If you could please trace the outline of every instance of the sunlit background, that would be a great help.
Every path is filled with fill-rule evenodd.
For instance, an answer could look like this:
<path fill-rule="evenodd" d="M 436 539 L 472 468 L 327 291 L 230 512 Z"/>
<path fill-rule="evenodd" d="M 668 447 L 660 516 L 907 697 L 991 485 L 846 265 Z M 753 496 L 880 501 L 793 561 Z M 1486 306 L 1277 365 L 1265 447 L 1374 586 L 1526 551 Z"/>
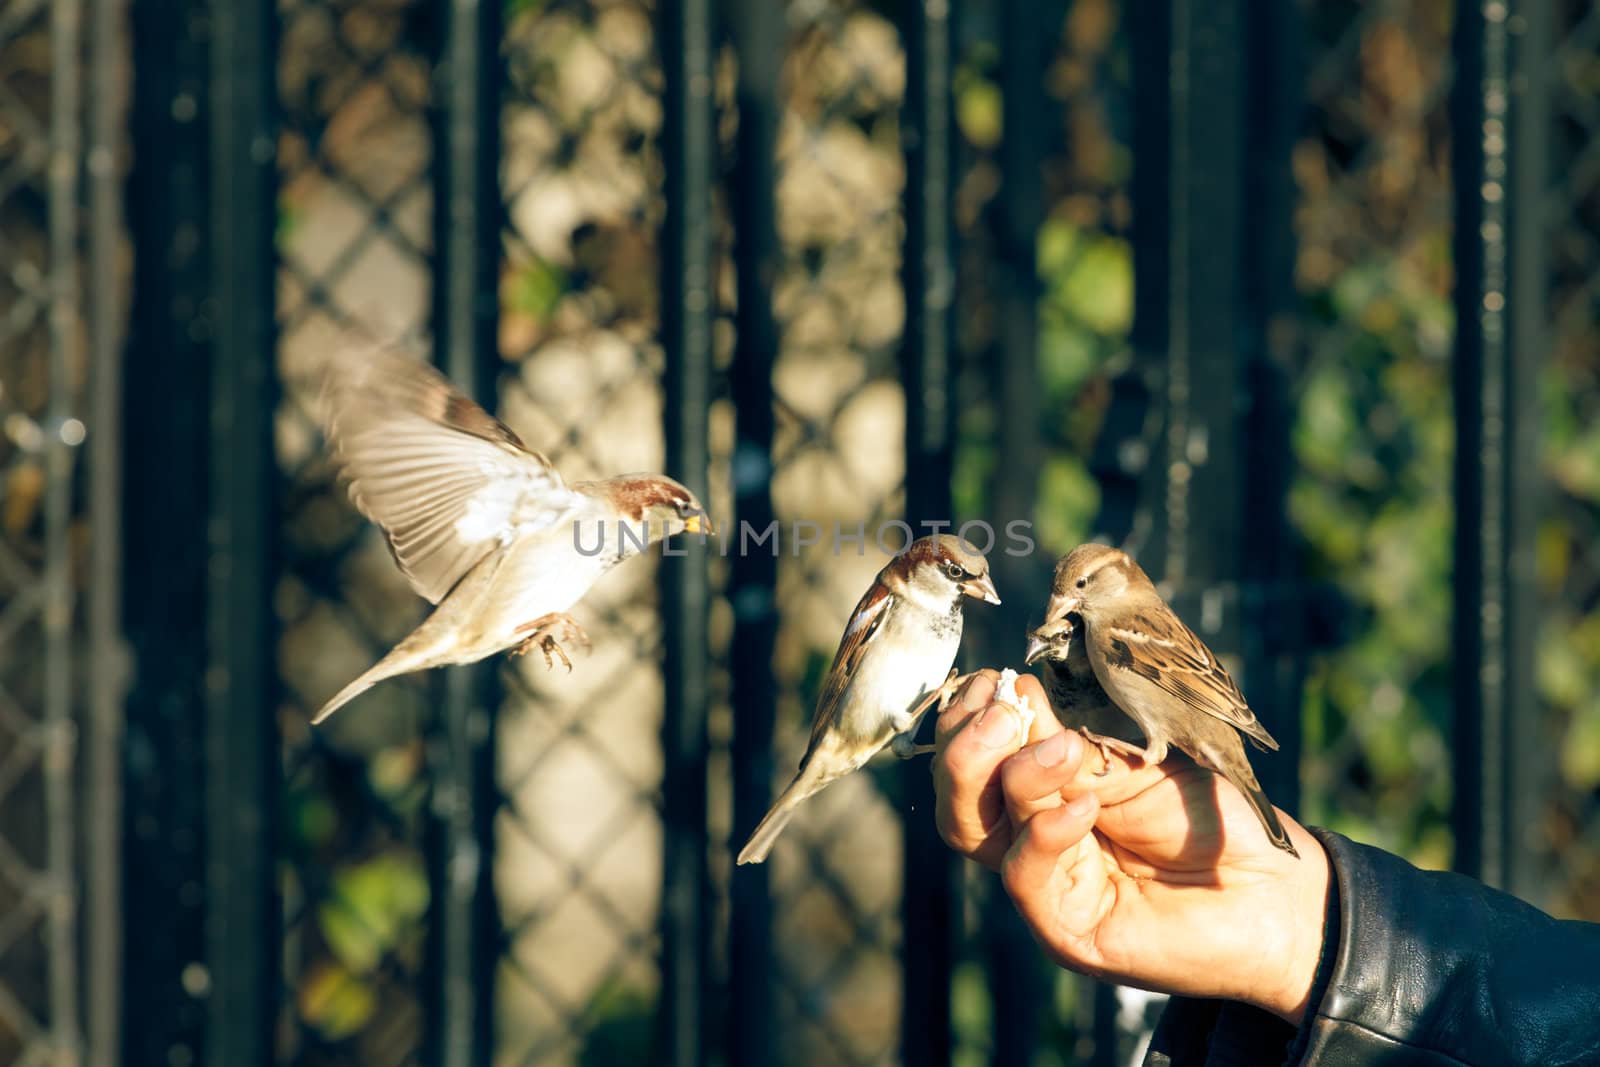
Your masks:
<path fill-rule="evenodd" d="M 1558 913 L 1600 920 L 1600 113 L 1600 10 L 1579 1 L 1221 3 L 1210 16 L 1183 1 L 730 4 L 709 16 L 709 225 L 690 235 L 710 265 L 703 351 L 663 341 L 663 306 L 684 253 L 664 238 L 670 164 L 693 156 L 661 36 L 697 32 L 694 4 L 512 0 L 488 16 L 443 0 L 287 0 L 271 6 L 11 0 L 0 7 L 0 1064 L 225 1063 L 223 1048 L 281 1064 L 853 1063 L 1126 1063 L 1151 1018 L 1139 1005 L 1043 967 L 989 876 L 904 860 L 903 826 L 929 820 L 925 795 L 892 760 L 831 787 L 803 809 L 761 875 L 733 872 L 730 849 L 802 750 L 815 697 L 847 614 L 884 558 L 785 548 L 769 590 L 760 567 L 713 555 L 703 685 L 673 690 L 661 664 L 688 601 L 661 587 L 659 554 L 616 570 L 575 609 L 595 643 L 570 676 L 528 656 L 477 674 L 471 699 L 425 678 L 384 683 L 317 731 L 308 714 L 421 620 L 424 607 L 334 481 L 315 420 L 319 372 L 351 328 L 398 339 L 492 388 L 479 396 L 570 479 L 656 469 L 705 487 L 718 522 L 760 512 L 850 530 L 907 514 L 908 482 L 945 482 L 956 519 L 1031 520 L 1038 558 L 999 565 L 1004 611 L 968 610 L 968 665 L 1016 665 L 1052 559 L 1095 533 L 1150 549 L 1153 573 L 1171 572 L 1184 523 L 1255 500 L 1216 525 L 1275 546 L 1269 583 L 1229 544 L 1192 578 L 1245 604 L 1217 639 L 1291 760 L 1262 774 L 1298 816 L 1435 867 L 1495 868 L 1457 846 L 1464 827 L 1516 842 L 1497 879 Z M 1463 343 L 1537 395 L 1493 418 L 1531 442 L 1483 505 L 1511 539 L 1511 611 L 1509 724 L 1485 718 L 1486 778 L 1458 789 L 1458 710 L 1475 668 L 1451 657 L 1457 529 L 1457 421 Z M 1173 396 L 1172 339 L 1210 314 L 1238 327 L 1239 354 L 1191 351 L 1185 380 L 1236 373 L 1244 435 L 1229 497 L 1184 496 L 1194 437 L 1174 443 Z M 906 291 L 907 204 L 948 220 L 953 296 L 948 326 L 949 450 L 906 461 L 924 403 L 904 342 L 926 294 Z M 1226 73 L 1195 108 L 1235 107 L 1246 162 L 1169 154 L 1165 56 L 1174 39 Z M 709 368 L 705 471 L 671 467 L 681 356 Z M 255 842 L 267 921 L 245 929 L 212 919 L 230 850 Z M 935 973 L 903 974 L 907 897 L 946 900 L 954 933 Z M 904 135 L 929 120 L 907 95 L 948 72 L 948 190 Z M 1237 308 L 1195 308 L 1170 256 L 1243 281 Z M 950 1038 L 904 1054 L 904 1031 L 943 1014 L 906 1001 L 918 981 L 949 989 Z M 663 776 L 680 766 L 705 790 L 703 825 L 663 823 Z M 663 891 L 701 894 L 704 941 L 664 947 Z M 1489 248 L 1480 317 L 1458 330 L 1461 247 Z M 707 715 L 699 753 L 662 746 L 668 707 Z M 1241 224 L 1213 261 L 1187 244 L 1219 203 Z M 662 974 L 692 955 L 689 1054 Z M 240 408 L 264 396 L 275 404 L 260 436 L 227 448 Z M 270 332 L 276 361 L 269 381 L 228 362 Z M 484 352 L 431 341 L 468 312 Z M 703 858 L 685 883 L 662 864 L 673 839 Z M 235 707 L 259 726 L 219 727 L 253 663 L 262 681 Z M 255 150 L 276 160 L 268 182 L 223 167 Z M 907 44 L 948 16 L 949 55 Z M 1161 37 L 1168 18 L 1237 34 Z M 452 157 L 473 120 L 500 138 Z M 449 881 L 467 854 L 485 862 L 481 883 Z M 250 482 L 255 442 L 271 442 L 271 469 Z"/>

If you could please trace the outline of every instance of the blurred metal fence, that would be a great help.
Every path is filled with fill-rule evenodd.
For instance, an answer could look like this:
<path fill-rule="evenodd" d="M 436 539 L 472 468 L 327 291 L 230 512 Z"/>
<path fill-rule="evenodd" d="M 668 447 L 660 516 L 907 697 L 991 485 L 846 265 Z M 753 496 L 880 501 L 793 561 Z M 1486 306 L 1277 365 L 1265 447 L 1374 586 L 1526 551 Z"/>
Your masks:
<path fill-rule="evenodd" d="M 1237 672 L 1285 751 L 1261 769 L 1280 804 L 1433 865 L 1453 863 L 1564 913 L 1600 919 L 1600 554 L 1600 96 L 1600 17 L 1586 5 L 1099 0 L 877 6 L 849 0 L 715 6 L 703 0 L 301 0 L 221 6 L 15 3 L 0 16 L 0 1062 L 374 1064 L 1127 1062 L 1149 1024 L 1149 1000 L 1050 972 L 991 878 L 952 862 L 932 832 L 926 766 L 875 766 L 815 798 L 766 866 L 734 870 L 731 855 L 789 773 L 846 612 L 882 560 L 831 540 L 891 518 L 1029 520 L 1036 554 L 994 558 L 1006 605 L 973 615 L 965 664 L 1013 663 L 1055 555 L 1096 533 L 1131 545 Z M 596 646 L 569 677 L 519 660 L 387 684 L 315 732 L 308 712 L 419 621 L 421 607 L 334 482 L 315 427 L 318 371 L 348 329 L 411 340 L 571 476 L 663 468 L 700 491 L 732 543 L 619 569 L 577 609 Z M 776 520 L 780 544 L 739 553 L 739 529 Z"/>

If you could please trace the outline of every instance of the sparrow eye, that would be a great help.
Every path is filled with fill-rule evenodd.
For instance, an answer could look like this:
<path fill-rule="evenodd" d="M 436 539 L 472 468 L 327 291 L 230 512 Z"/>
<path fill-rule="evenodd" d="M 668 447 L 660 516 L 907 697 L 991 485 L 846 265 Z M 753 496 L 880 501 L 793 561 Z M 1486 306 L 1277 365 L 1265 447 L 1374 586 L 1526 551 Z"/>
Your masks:
<path fill-rule="evenodd" d="M 966 576 L 962 567 L 956 563 L 952 562 L 945 565 L 946 572 L 952 580 L 961 580 Z"/>
<path fill-rule="evenodd" d="M 1086 588 L 1088 581 L 1087 577 L 1080 577 L 1075 583 L 1077 588 L 1082 589 Z"/>

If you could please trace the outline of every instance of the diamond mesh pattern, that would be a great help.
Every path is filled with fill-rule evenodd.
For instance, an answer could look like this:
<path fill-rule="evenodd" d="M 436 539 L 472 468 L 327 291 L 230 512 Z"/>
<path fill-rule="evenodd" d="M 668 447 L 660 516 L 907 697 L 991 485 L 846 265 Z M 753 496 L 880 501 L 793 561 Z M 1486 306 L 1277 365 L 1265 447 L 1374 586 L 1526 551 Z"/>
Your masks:
<path fill-rule="evenodd" d="M 75 795 L 77 698 L 71 675 L 80 630 L 81 550 L 86 546 L 87 524 L 75 499 L 76 447 L 84 440 L 82 338 L 79 229 L 81 225 L 77 156 L 84 119 L 77 102 L 79 70 L 76 6 L 59 11 L 46 4 L 16 4 L 0 16 L 0 1061 L 26 1066 L 75 1063 L 82 1043 L 78 998 Z"/>
<path fill-rule="evenodd" d="M 313 413 L 319 373 L 347 328 L 386 338 L 417 332 L 427 323 L 431 235 L 430 138 L 426 120 L 429 68 L 410 31 L 426 5 L 406 0 L 284 0 L 278 84 L 284 119 L 279 148 L 279 359 L 284 394 L 277 419 L 277 455 L 285 479 L 283 566 L 276 594 L 283 628 L 278 658 L 286 696 L 279 718 L 283 742 L 284 810 L 280 848 L 285 937 L 279 1059 L 318 1063 L 403 1064 L 419 1062 L 422 1038 L 421 977 L 428 884 L 421 846 L 427 682 L 411 678 L 385 684 L 314 732 L 307 721 L 322 701 L 375 660 L 422 618 L 423 606 L 394 566 L 378 533 L 346 504 L 323 454 Z"/>
<path fill-rule="evenodd" d="M 512 365 L 501 394 L 502 414 L 524 439 L 550 456 L 569 480 L 663 468 L 661 356 L 657 343 L 656 233 L 663 212 L 658 189 L 661 75 L 649 7 L 636 3 L 555 3 L 511 5 L 505 41 L 508 78 L 501 109 L 505 154 L 501 183 L 508 217 L 501 277 L 501 355 Z M 613 570 L 573 611 L 593 640 L 593 651 L 576 659 L 574 672 L 548 671 L 539 655 L 507 663 L 507 700 L 500 724 L 498 781 L 504 800 L 497 826 L 495 880 L 506 933 L 497 998 L 498 1064 L 564 1063 L 592 1055 L 619 1062 L 647 1057 L 651 1015 L 658 990 L 656 917 L 661 877 L 661 826 L 657 804 L 661 770 L 660 614 L 655 601 L 655 557 Z"/>
<path fill-rule="evenodd" d="M 904 397 L 895 356 L 905 313 L 899 278 L 900 201 L 904 172 L 898 133 L 898 107 L 904 91 L 904 58 L 897 31 L 883 16 L 855 3 L 826 3 L 793 8 L 782 79 L 783 107 L 778 133 L 777 225 L 781 251 L 771 294 L 782 340 L 774 368 L 773 504 L 784 543 L 778 569 L 776 788 L 786 785 L 804 747 L 816 698 L 851 608 L 887 559 L 873 543 L 878 524 L 902 513 Z M 786 1062 L 872 1063 L 891 1057 L 898 1038 L 900 988 L 897 957 L 901 863 L 899 818 L 890 777 L 870 767 L 813 796 L 779 841 L 771 859 L 779 1040 Z M 834 553 L 834 524 L 848 535 L 864 524 L 868 539 L 863 555 L 847 544 Z M 797 523 L 816 523 L 822 543 L 799 549 L 797 540 L 813 531 Z"/>
<path fill-rule="evenodd" d="M 315 733 L 308 714 L 421 620 L 424 607 L 333 481 L 314 422 L 318 370 L 350 326 L 384 337 L 425 334 L 432 292 L 431 67 L 439 7 L 430 0 L 280 0 L 279 462 L 284 475 L 281 646 L 283 989 L 277 1055 L 285 1063 L 420 1064 L 424 1059 L 424 945 L 430 906 L 423 842 L 430 679 L 388 681 Z M 1308 578 L 1332 582 L 1353 608 L 1342 642 L 1316 658 L 1304 705 L 1305 816 L 1435 865 L 1449 863 L 1450 368 L 1449 2 L 1311 0 L 1306 129 L 1293 158 L 1301 309 L 1292 517 L 1307 546 Z M 74 665 L 85 523 L 71 448 L 83 438 L 76 186 L 49 182 L 50 147 L 74 151 L 80 117 L 52 103 L 67 69 L 51 53 L 77 4 L 19 3 L 0 14 L 0 1063 L 72 1063 L 78 1050 L 74 689 L 49 683 Z M 780 254 L 770 290 L 780 327 L 772 488 L 780 529 L 777 775 L 787 781 L 847 612 L 882 561 L 871 533 L 903 510 L 905 390 L 899 382 L 903 45 L 878 7 L 846 0 L 788 4 L 776 198 Z M 1042 560 L 1089 533 L 1103 495 L 1091 468 L 1114 383 L 1129 369 L 1128 33 L 1118 0 L 1075 0 L 1047 29 L 1039 233 L 1019 248 L 1008 220 L 1001 29 L 984 5 L 958 5 L 959 252 L 957 513 L 997 517 L 1003 478 L 1022 479 Z M 658 252 L 662 83 L 649 0 L 511 0 L 506 13 L 499 411 L 571 479 L 662 467 Z M 644 1061 L 658 992 L 660 630 L 653 557 L 618 569 L 576 609 L 595 643 L 570 676 L 534 658 L 505 663 L 494 884 L 505 929 L 496 988 L 496 1065 Z M 1580 0 L 1555 5 L 1551 186 L 1542 202 L 1550 257 L 1538 683 L 1553 743 L 1545 860 L 1559 911 L 1600 920 L 1600 509 L 1600 100 L 1600 13 Z M 899 1023 L 900 819 L 893 774 L 873 767 L 811 800 L 771 858 L 778 1016 L 772 1046 L 784 1063 L 892 1062 Z M 1032 467 L 1006 476 L 1012 406 L 999 372 L 1017 277 L 1038 320 Z M 974 876 L 954 1012 L 963 1056 L 988 1055 L 995 1009 L 982 980 L 993 880 Z M 1064 978 L 1042 1020 L 1040 1043 L 1090 1054 L 1089 997 Z M 714 409 L 713 512 L 726 513 L 731 409 Z M 732 271 L 723 260 L 718 360 L 731 350 Z M 833 525 L 868 531 L 865 554 L 833 553 Z M 717 676 L 712 729 L 725 742 L 733 713 Z M 725 143 L 733 122 L 728 61 L 717 83 Z M 796 552 L 798 521 L 816 524 L 823 543 Z M 1015 641 L 999 633 L 984 659 L 1014 661 Z M 728 822 L 726 793 L 713 793 L 713 841 Z M 712 631 L 724 649 L 732 613 L 718 603 Z M 726 891 L 729 857 L 711 857 L 718 891 Z M 713 754 L 714 789 L 728 780 L 723 751 Z M 74 255 L 51 252 L 65 225 Z"/>

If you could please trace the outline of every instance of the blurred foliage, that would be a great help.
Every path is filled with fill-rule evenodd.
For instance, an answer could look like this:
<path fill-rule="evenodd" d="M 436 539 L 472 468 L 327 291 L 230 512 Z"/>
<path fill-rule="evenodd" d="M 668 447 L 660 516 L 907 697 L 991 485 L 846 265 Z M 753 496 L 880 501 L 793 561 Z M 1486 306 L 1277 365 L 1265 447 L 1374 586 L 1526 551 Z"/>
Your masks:
<path fill-rule="evenodd" d="M 1007 292 L 1021 284 L 1011 272 L 1028 271 L 1036 287 L 1036 404 L 1030 433 L 1037 434 L 1037 487 L 1029 516 L 1041 554 L 1063 555 L 1086 537 L 1100 504 L 1099 489 L 1086 464 L 1103 418 L 1109 380 L 1126 348 L 1133 315 L 1132 247 L 1127 239 L 1130 163 L 1124 101 L 1130 89 L 1126 39 L 1120 29 L 1120 6 L 1107 0 L 1081 0 L 1055 25 L 1042 76 L 1054 110 L 1043 128 L 1039 163 L 1045 182 L 1045 203 L 1031 247 L 1032 261 L 1007 262 L 1004 180 L 999 152 L 1004 134 L 1004 79 L 995 26 L 976 19 L 966 24 L 954 78 L 955 113 L 965 155 L 957 192 L 956 214 L 961 233 L 962 300 L 956 329 L 973 384 L 959 413 L 953 488 L 957 515 L 994 515 L 993 485 L 1000 460 L 1002 419 L 992 368 L 1000 357 L 1007 317 L 1029 313 L 1007 303 Z"/>
<path fill-rule="evenodd" d="M 577 1060 L 580 1067 L 608 1067 L 619 1064 L 642 1064 L 648 1062 L 654 1049 L 656 1002 L 653 993 L 619 981 L 605 983 L 594 995 L 583 1014 L 589 1021 L 590 1028 L 584 1046 Z"/>
<path fill-rule="evenodd" d="M 337 958 L 353 973 L 371 973 L 378 965 L 406 927 L 415 925 L 426 911 L 429 894 L 425 873 L 417 866 L 394 854 L 383 854 L 367 862 L 343 868 L 334 874 L 331 897 L 317 908 L 320 931 Z"/>
<path fill-rule="evenodd" d="M 1449 864 L 1451 682 L 1450 657 L 1453 422 L 1449 360 L 1453 338 L 1446 117 L 1449 16 L 1444 0 L 1409 0 L 1372 15 L 1318 3 L 1307 13 L 1315 47 L 1308 133 L 1295 149 L 1297 282 L 1303 298 L 1296 325 L 1303 359 L 1293 384 L 1299 407 L 1291 434 L 1296 463 L 1288 514 L 1302 538 L 1305 578 L 1332 583 L 1348 604 L 1342 644 L 1314 655 L 1305 689 L 1303 768 L 1303 817 L 1439 867 Z"/>
<path fill-rule="evenodd" d="M 1542 446 L 1547 488 L 1542 503 L 1536 567 L 1542 617 L 1537 639 L 1539 692 L 1546 709 L 1540 740 L 1558 754 L 1546 816 L 1533 839 L 1552 873 L 1551 904 L 1564 913 L 1600 922 L 1600 638 L 1596 620 L 1600 607 L 1600 171 L 1586 164 L 1600 140 L 1600 55 L 1595 51 L 1595 6 L 1582 0 L 1563 0 L 1553 6 L 1559 45 L 1546 73 L 1555 115 L 1545 249 L 1551 272 L 1551 292 L 1545 321 L 1550 341 L 1541 392 Z"/>

